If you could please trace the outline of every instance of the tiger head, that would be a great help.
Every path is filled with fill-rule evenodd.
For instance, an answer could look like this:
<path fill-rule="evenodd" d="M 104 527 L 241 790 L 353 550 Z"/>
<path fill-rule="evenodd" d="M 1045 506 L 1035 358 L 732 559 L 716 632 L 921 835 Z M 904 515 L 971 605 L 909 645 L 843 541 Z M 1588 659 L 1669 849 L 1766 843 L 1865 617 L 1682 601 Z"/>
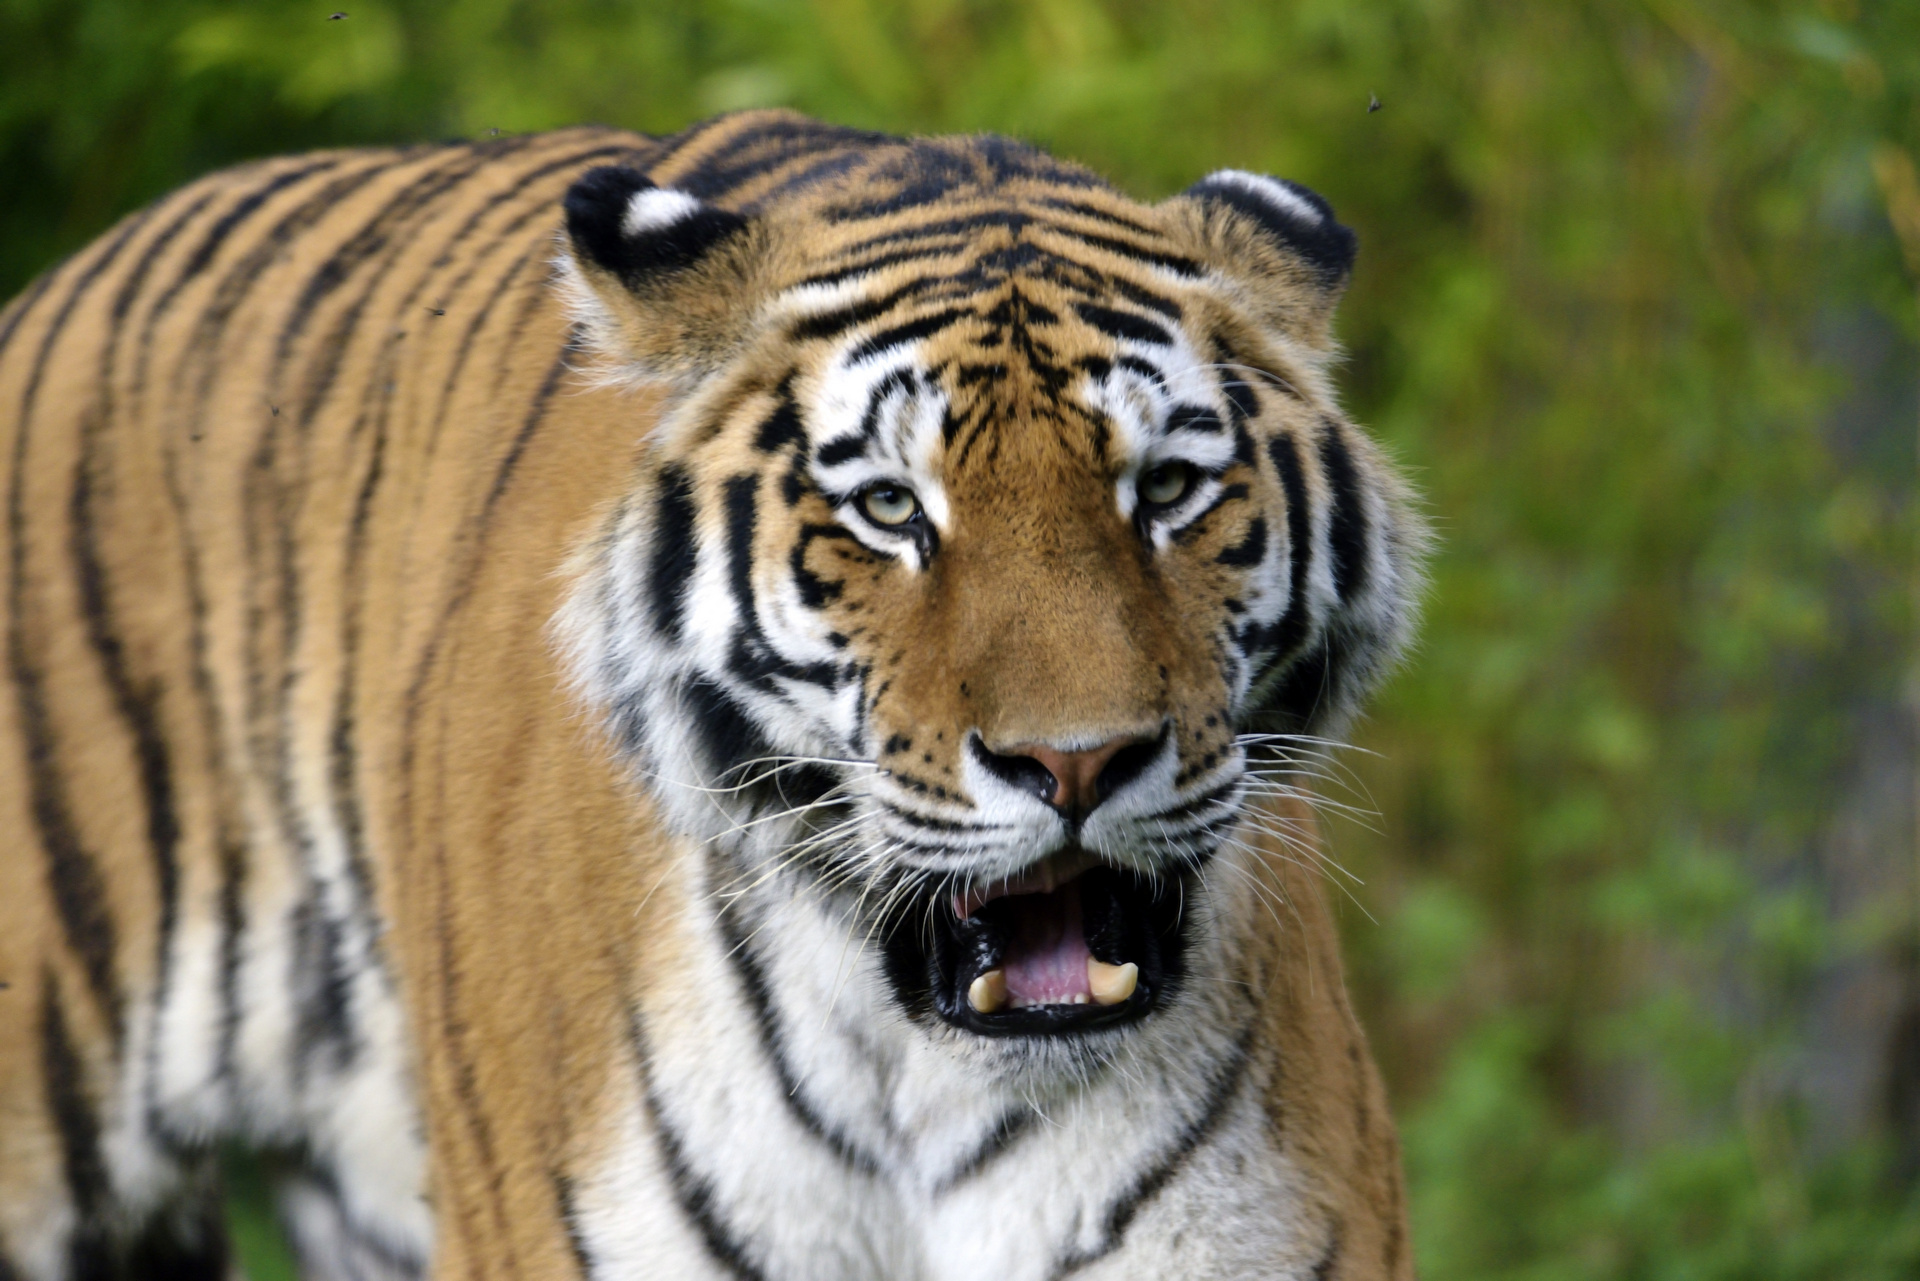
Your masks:
<path fill-rule="evenodd" d="M 592 366 L 608 381 L 666 385 L 627 496 L 581 554 L 558 632 L 572 672 L 677 829 L 729 852 L 746 884 L 798 876 L 867 919 L 907 1013 L 981 1036 L 1068 1036 L 1139 1019 L 1175 1000 L 1194 932 L 1193 879 L 1232 837 L 1289 746 L 1332 733 L 1404 642 L 1423 538 L 1402 482 L 1339 410 L 1328 379 L 1331 315 L 1354 258 L 1354 237 L 1313 192 L 1269 177 L 1223 170 L 1157 206 L 1131 202 L 1087 172 L 1001 138 L 895 141 L 824 155 L 799 178 L 714 197 L 709 179 L 611 167 L 588 172 L 570 191 L 560 275 Z"/>

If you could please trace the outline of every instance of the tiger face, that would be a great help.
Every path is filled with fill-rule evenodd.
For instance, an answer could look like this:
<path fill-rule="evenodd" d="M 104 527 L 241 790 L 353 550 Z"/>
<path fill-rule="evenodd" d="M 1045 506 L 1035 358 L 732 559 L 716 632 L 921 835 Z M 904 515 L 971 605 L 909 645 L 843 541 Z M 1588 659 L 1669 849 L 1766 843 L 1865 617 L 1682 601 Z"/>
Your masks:
<path fill-rule="evenodd" d="M 1156 207 L 1129 202 L 1084 171 L 1000 140 L 929 140 L 879 151 L 861 173 L 722 207 L 626 168 L 595 169 L 571 190 L 561 272 L 583 346 L 607 381 L 666 383 L 670 406 L 644 442 L 631 490 L 574 563 L 575 588 L 556 628 L 577 682 L 678 830 L 723 852 L 728 888 L 799 887 L 829 898 L 879 950 L 894 997 L 912 1020 L 977 1038 L 1061 1038 L 1123 1027 L 1177 1002 L 1202 919 L 1197 884 L 1288 747 L 1335 728 L 1403 641 L 1416 582 L 1420 534 L 1403 488 L 1374 448 L 1341 417 L 1326 377 L 1331 312 L 1351 265 L 1355 239 L 1312 192 L 1267 177 L 1222 171 Z"/>

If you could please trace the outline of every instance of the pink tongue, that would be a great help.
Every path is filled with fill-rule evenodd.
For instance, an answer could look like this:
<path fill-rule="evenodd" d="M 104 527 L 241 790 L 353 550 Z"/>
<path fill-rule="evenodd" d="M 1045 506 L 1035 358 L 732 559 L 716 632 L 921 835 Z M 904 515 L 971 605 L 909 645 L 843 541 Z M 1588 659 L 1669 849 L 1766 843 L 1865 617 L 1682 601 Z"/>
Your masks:
<path fill-rule="evenodd" d="M 1005 899 L 1011 910 L 1011 932 L 1002 963 L 1012 1007 L 1073 1003 L 1076 996 L 1086 1000 L 1091 998 L 1087 969 L 1089 954 L 1084 935 L 1078 886 L 1070 884 L 1052 893 L 1016 895 Z"/>

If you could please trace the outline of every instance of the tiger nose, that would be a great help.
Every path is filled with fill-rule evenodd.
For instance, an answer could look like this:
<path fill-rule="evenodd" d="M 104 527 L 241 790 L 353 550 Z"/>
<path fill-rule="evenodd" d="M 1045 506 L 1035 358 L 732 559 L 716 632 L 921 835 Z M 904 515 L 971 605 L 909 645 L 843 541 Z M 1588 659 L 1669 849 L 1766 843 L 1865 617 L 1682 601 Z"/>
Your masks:
<path fill-rule="evenodd" d="M 1158 735 L 1129 735 L 1116 737 L 1087 750 L 1062 751 L 1043 743 L 1018 744 L 998 753 L 979 745 L 978 749 L 984 763 L 1005 780 L 1037 792 L 1041 798 L 1075 823 L 1084 819 L 1092 810 L 1140 773 L 1157 754 L 1164 731 Z"/>

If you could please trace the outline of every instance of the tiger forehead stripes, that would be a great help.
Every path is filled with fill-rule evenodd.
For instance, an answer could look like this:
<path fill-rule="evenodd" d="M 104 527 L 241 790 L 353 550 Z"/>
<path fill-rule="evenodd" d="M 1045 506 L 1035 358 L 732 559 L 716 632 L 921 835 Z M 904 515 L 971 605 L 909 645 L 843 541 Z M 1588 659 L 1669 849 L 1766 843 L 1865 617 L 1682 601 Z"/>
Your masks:
<path fill-rule="evenodd" d="M 9 685 L 0 774 L 0 962 L 0 1276 L 226 1275 L 215 1152 L 232 1143 L 260 1150 L 308 1277 L 797 1278 L 1410 1277 L 1398 1152 L 1380 1084 L 1344 995 L 1304 780 L 1409 635 L 1424 535 L 1403 482 L 1339 408 L 1327 372 L 1355 240 L 1316 194 L 1274 178 L 1223 170 L 1157 206 L 1132 202 L 1087 171 L 1000 137 L 901 139 L 757 111 L 658 139 L 594 129 L 408 151 L 323 153 L 217 174 L 131 218 L 0 316 Z"/>

